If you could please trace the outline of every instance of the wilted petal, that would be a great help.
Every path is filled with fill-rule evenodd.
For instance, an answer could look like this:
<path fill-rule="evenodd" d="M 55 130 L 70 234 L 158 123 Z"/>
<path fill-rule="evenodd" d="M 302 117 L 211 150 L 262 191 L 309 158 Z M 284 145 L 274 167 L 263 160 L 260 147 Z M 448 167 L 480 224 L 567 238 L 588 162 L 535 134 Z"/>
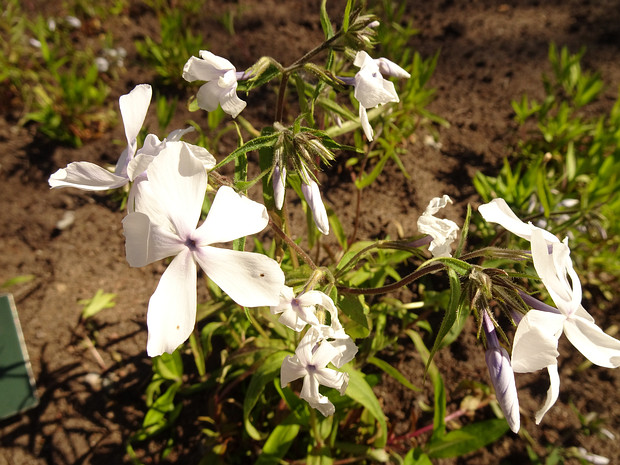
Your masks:
<path fill-rule="evenodd" d="M 542 419 L 546 413 L 555 403 L 559 395 L 560 378 L 559 377 L 557 364 L 553 364 L 547 367 L 550 379 L 550 386 L 547 392 L 545 402 L 542 408 L 536 413 L 535 417 L 535 421 L 538 426 L 542 420 Z"/>
<path fill-rule="evenodd" d="M 338 390 L 341 395 L 344 395 L 348 386 L 349 375 L 348 374 L 331 369 L 327 368 L 323 368 L 316 371 L 315 376 L 320 385 L 332 388 Z"/>
<path fill-rule="evenodd" d="M 119 176 L 99 166 L 89 162 L 74 162 L 69 164 L 66 168 L 60 169 L 51 175 L 48 182 L 51 188 L 72 187 L 84 190 L 95 191 L 107 190 L 120 187 L 128 183 L 127 177 Z"/>
<path fill-rule="evenodd" d="M 359 114 L 361 125 L 365 135 L 369 142 L 373 141 L 374 133 L 373 129 L 369 122 L 368 115 L 366 109 L 360 103 L 359 108 Z"/>
<path fill-rule="evenodd" d="M 598 326 L 591 321 L 576 315 L 572 315 L 564 324 L 564 333 L 575 348 L 579 350 L 585 357 L 593 363 L 600 366 L 610 368 L 618 368 L 620 365 L 620 341 L 607 334 Z"/>
<path fill-rule="evenodd" d="M 563 325 L 566 318 L 562 315 L 532 309 L 523 317 L 516 330 L 513 342 L 512 359 L 512 366 L 514 371 L 520 373 L 534 372 L 555 363 L 559 354 L 557 350 L 558 340 L 562 332 Z"/>
<path fill-rule="evenodd" d="M 221 249 L 214 247 L 204 246 L 198 248 L 194 254 L 197 262 L 207 275 L 212 280 L 239 305 L 248 307 L 269 306 L 278 305 L 280 292 L 284 284 L 284 275 L 276 261 L 262 254 Z"/>
<path fill-rule="evenodd" d="M 148 333 L 147 352 L 150 357 L 160 355 L 164 352 L 172 353 L 178 346 L 188 339 L 195 325 L 196 309 L 196 266 L 190 251 L 186 249 L 177 255 L 170 264 L 162 276 L 158 286 L 149 303 L 147 318 Z"/>
<path fill-rule="evenodd" d="M 319 188 L 316 182 L 311 179 L 308 179 L 308 185 L 302 182 L 301 189 L 310 209 L 311 209 L 314 221 L 318 229 L 322 234 L 327 235 L 329 234 L 329 219 L 324 205 L 321 196 Z"/>
<path fill-rule="evenodd" d="M 198 245 L 204 245 L 227 242 L 259 232 L 265 228 L 269 221 L 268 213 L 263 205 L 235 192 L 231 187 L 223 186 L 218 189 L 206 219 L 196 231 L 195 239 L 198 241 Z"/>
<path fill-rule="evenodd" d="M 237 87 L 236 80 L 234 85 L 228 88 L 223 92 L 220 93 L 220 104 L 224 112 L 230 115 L 235 119 L 241 111 L 246 107 L 247 103 L 239 98 L 236 92 Z"/>
<path fill-rule="evenodd" d="M 186 80 L 190 82 L 197 80 L 208 81 L 213 81 L 219 79 L 226 71 L 235 69 L 231 62 L 223 58 L 215 55 L 208 51 L 200 51 L 200 58 L 191 56 L 184 66 L 182 77 Z"/>
<path fill-rule="evenodd" d="M 133 267 L 140 267 L 161 259 L 175 255 L 186 248 L 180 238 L 170 231 L 160 227 L 152 223 L 147 215 L 138 212 L 134 212 L 126 216 L 123 220 L 127 262 Z"/>
<path fill-rule="evenodd" d="M 319 393 L 319 382 L 312 376 L 305 376 L 300 396 L 301 398 L 307 401 L 310 406 L 318 410 L 325 416 L 333 415 L 335 411 L 335 407 L 329 400 L 327 397 Z"/>
<path fill-rule="evenodd" d="M 450 220 L 437 218 L 433 215 L 452 201 L 449 196 L 445 195 L 442 197 L 433 198 L 429 203 L 425 211 L 418 219 L 417 223 L 418 229 L 421 233 L 430 235 L 433 239 L 429 246 L 429 250 L 434 257 L 442 257 L 451 256 L 452 251 L 451 244 L 456 240 L 459 229 L 458 225 Z"/>

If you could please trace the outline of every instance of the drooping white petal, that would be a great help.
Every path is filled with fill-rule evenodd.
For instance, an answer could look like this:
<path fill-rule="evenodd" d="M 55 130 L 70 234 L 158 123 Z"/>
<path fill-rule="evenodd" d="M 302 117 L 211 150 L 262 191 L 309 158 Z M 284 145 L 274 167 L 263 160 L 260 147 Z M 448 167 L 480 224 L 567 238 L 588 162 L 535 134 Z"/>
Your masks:
<path fill-rule="evenodd" d="M 547 244 L 541 229 L 533 229 L 531 236 L 531 246 L 533 263 L 537 273 L 560 311 L 566 316 L 574 314 L 581 305 L 581 284 L 573 268 L 569 253 L 569 249 L 566 243 L 556 242 L 551 244 Z M 571 278 L 569 283 L 568 276 Z"/>
<path fill-rule="evenodd" d="M 161 259 L 175 255 L 186 248 L 180 238 L 169 230 L 162 228 L 158 225 L 151 222 L 148 216 L 142 213 L 134 212 L 126 216 L 122 221 L 124 230 L 127 262 L 133 267 L 140 267 Z"/>
<path fill-rule="evenodd" d="M 192 155 L 202 162 L 203 166 L 206 170 L 210 170 L 215 166 L 216 162 L 215 158 L 208 150 L 203 147 L 191 144 L 184 142 L 182 142 Z"/>
<path fill-rule="evenodd" d="M 146 84 L 139 84 L 130 93 L 120 97 L 119 104 L 126 135 L 128 146 L 133 148 L 129 156 L 130 160 L 133 156 L 137 137 L 143 125 L 152 95 L 152 89 L 150 85 Z"/>
<path fill-rule="evenodd" d="M 381 104 L 385 104 L 391 102 L 399 102 L 399 98 L 397 94 L 393 83 L 384 79 L 379 72 L 377 66 L 376 70 L 362 69 L 355 75 L 355 85 L 354 96 L 362 106 L 368 109 L 373 108 Z"/>
<path fill-rule="evenodd" d="M 535 421 L 538 426 L 542 420 L 542 419 L 546 413 L 555 403 L 559 395 L 559 391 L 560 381 L 557 364 L 552 364 L 547 367 L 550 379 L 550 386 L 547 392 L 546 398 L 543 407 L 536 413 L 535 417 Z"/>
<path fill-rule="evenodd" d="M 333 415 L 335 412 L 335 408 L 328 398 L 319 392 L 319 381 L 314 377 L 309 375 L 305 377 L 300 395 L 301 398 L 307 401 L 310 406 L 318 410 L 325 416 Z"/>
<path fill-rule="evenodd" d="M 372 126 L 370 125 L 366 108 L 360 104 L 359 107 L 359 114 L 361 125 L 365 135 L 369 142 L 373 141 L 374 133 Z"/>
<path fill-rule="evenodd" d="M 562 332 L 563 325 L 566 318 L 562 315 L 531 309 L 523 318 L 519 324 L 514 337 L 511 363 L 514 371 L 520 373 L 534 372 L 555 363 L 559 354 L 557 350 L 558 340 Z"/>
<path fill-rule="evenodd" d="M 216 110 L 220 103 L 220 94 L 222 93 L 222 89 L 218 86 L 217 81 L 209 81 L 201 86 L 196 95 L 197 102 L 199 107 L 200 108 L 210 112 Z"/>
<path fill-rule="evenodd" d="M 575 348 L 579 350 L 585 357 L 593 363 L 600 366 L 610 368 L 616 368 L 620 367 L 620 341 L 607 334 L 598 326 L 593 322 L 579 316 L 573 315 L 564 323 L 564 333 Z"/>
<path fill-rule="evenodd" d="M 247 103 L 239 98 L 236 93 L 237 85 L 236 78 L 233 84 L 228 87 L 222 89 L 225 90 L 220 93 L 220 104 L 224 112 L 230 115 L 235 119 L 241 111 L 246 107 Z M 233 71 L 229 72 L 234 75 Z"/>
<path fill-rule="evenodd" d="M 486 221 L 492 223 L 497 223 L 512 233 L 526 240 L 531 240 L 531 234 L 532 230 L 537 229 L 541 231 L 545 240 L 549 243 L 559 242 L 559 238 L 545 230 L 535 227 L 530 223 L 526 223 L 520 220 L 509 207 L 505 200 L 501 198 L 497 198 L 486 204 L 479 206 L 478 210 Z"/>
<path fill-rule="evenodd" d="M 250 307 L 267 306 L 274 306 L 278 304 L 280 291 L 284 283 L 284 275 L 276 261 L 262 254 L 236 251 L 207 246 L 197 248 L 194 254 L 196 260 L 207 275 L 212 280 L 239 305 Z"/>
<path fill-rule="evenodd" d="M 269 219 L 266 209 L 263 205 L 235 192 L 232 188 L 223 185 L 218 190 L 205 221 L 196 231 L 196 239 L 200 245 L 228 242 L 238 238 L 259 232 L 267 226 Z"/>
<path fill-rule="evenodd" d="M 349 378 L 348 374 L 331 369 L 326 368 L 316 370 L 315 376 L 319 384 L 332 388 L 337 389 L 341 395 L 344 395 L 348 386 L 348 382 Z"/>
<path fill-rule="evenodd" d="M 127 177 L 119 176 L 99 166 L 89 162 L 72 162 L 65 169 L 60 169 L 51 175 L 48 182 L 51 188 L 73 187 L 84 190 L 95 191 L 107 190 L 120 187 L 128 183 Z"/>
<path fill-rule="evenodd" d="M 166 140 L 172 142 L 176 141 L 180 141 L 183 136 L 188 133 L 196 131 L 194 130 L 196 129 L 192 126 L 187 126 L 189 127 L 174 130 L 170 132 L 166 138 Z"/>
<path fill-rule="evenodd" d="M 182 142 L 170 142 L 150 164 L 147 171 L 149 187 L 153 197 L 152 201 L 159 203 L 175 227 L 178 235 L 185 238 L 194 231 L 200 215 L 207 184 L 207 175 L 201 162 L 194 157 Z"/>
<path fill-rule="evenodd" d="M 322 234 L 327 235 L 329 234 L 329 221 L 325 206 L 322 200 L 319 188 L 316 182 L 311 179 L 308 179 L 308 184 L 302 182 L 301 189 L 304 196 L 312 212 L 314 221 L 318 229 Z"/>
<path fill-rule="evenodd" d="M 196 310 L 196 266 L 189 249 L 185 249 L 174 258 L 162 276 L 155 292 L 150 299 L 147 316 L 148 335 L 147 352 L 149 356 L 156 356 L 166 352 L 171 353 L 190 336 L 195 324 Z"/>

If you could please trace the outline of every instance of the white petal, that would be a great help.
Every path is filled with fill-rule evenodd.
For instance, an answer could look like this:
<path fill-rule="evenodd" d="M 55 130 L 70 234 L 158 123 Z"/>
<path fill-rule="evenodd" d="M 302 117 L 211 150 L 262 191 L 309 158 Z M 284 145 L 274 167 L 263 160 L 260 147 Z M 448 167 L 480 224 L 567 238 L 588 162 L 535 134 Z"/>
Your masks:
<path fill-rule="evenodd" d="M 546 413 L 555 403 L 559 395 L 560 378 L 559 377 L 557 364 L 554 364 L 547 367 L 550 379 L 550 386 L 547 392 L 545 402 L 542 408 L 536 413 L 535 417 L 535 421 L 538 426 L 542 420 L 542 419 Z"/>
<path fill-rule="evenodd" d="M 195 325 L 196 311 L 196 266 L 190 252 L 186 249 L 175 257 L 162 276 L 158 286 L 149 303 L 147 318 L 148 333 L 147 352 L 150 357 L 160 355 L 164 352 L 172 353 L 178 346 L 188 339 Z"/>
<path fill-rule="evenodd" d="M 229 88 L 224 92 L 219 95 L 220 100 L 220 104 L 224 112 L 230 115 L 235 119 L 241 111 L 246 107 L 247 103 L 239 98 L 236 92 L 237 85 L 235 81 L 235 85 Z"/>
<path fill-rule="evenodd" d="M 309 178 L 309 184 L 302 183 L 301 189 L 306 200 L 312 212 L 313 218 L 318 229 L 322 234 L 327 235 L 329 234 L 329 221 L 325 206 L 322 200 L 319 188 L 316 182 Z"/>
<path fill-rule="evenodd" d="M 616 368 L 620 367 L 620 341 L 607 334 L 598 326 L 593 322 L 579 316 L 572 315 L 564 324 L 564 332 L 571 343 L 589 360 L 593 363 L 600 366 L 610 368 Z"/>
<path fill-rule="evenodd" d="M 318 368 L 325 368 L 333 359 L 339 353 L 332 345 L 327 342 L 322 342 L 319 346 L 313 353 L 311 363 Z"/>
<path fill-rule="evenodd" d="M 220 96 L 223 92 L 221 88 L 217 85 L 217 81 L 210 81 L 201 86 L 196 95 L 197 102 L 199 107 L 207 111 L 215 111 L 220 104 Z"/>
<path fill-rule="evenodd" d="M 192 126 L 188 126 L 188 127 L 171 131 L 166 138 L 166 140 L 171 142 L 178 141 L 186 134 L 195 131 L 195 128 Z"/>
<path fill-rule="evenodd" d="M 227 60 L 221 57 L 219 57 L 208 51 L 200 51 L 200 58 L 192 57 L 188 60 L 184 66 L 182 77 L 189 82 L 197 80 L 208 81 L 212 81 L 216 80 L 228 70 L 235 70 L 234 66 Z"/>
<path fill-rule="evenodd" d="M 354 96 L 358 101 L 363 106 L 367 109 L 376 107 L 376 106 L 390 102 L 398 102 L 399 98 L 392 83 L 382 78 L 377 66 L 376 70 L 365 67 L 358 72 L 355 77 L 355 85 Z"/>
<path fill-rule="evenodd" d="M 207 275 L 212 280 L 239 305 L 248 307 L 273 306 L 278 304 L 280 291 L 284 283 L 284 275 L 277 262 L 262 254 L 236 251 L 206 246 L 198 248 L 195 253 L 195 257 L 201 267 Z"/>
<path fill-rule="evenodd" d="M 283 361 L 281 368 L 280 382 L 282 389 L 289 383 L 295 380 L 307 375 L 307 371 L 304 366 L 302 366 L 296 356 L 287 356 Z"/>
<path fill-rule="evenodd" d="M 295 297 L 293 288 L 288 286 L 284 285 L 280 291 L 280 300 L 278 304 L 270 307 L 271 313 L 275 315 L 283 312 L 291 308 L 291 300 Z"/>
<path fill-rule="evenodd" d="M 373 141 L 373 137 L 374 133 L 369 121 L 366 109 L 363 105 L 359 104 L 359 114 L 361 125 L 365 135 L 369 142 Z"/>
<path fill-rule="evenodd" d="M 129 147 L 134 147 L 138 135 L 143 125 L 152 95 L 152 89 L 150 85 L 146 84 L 139 84 L 130 93 L 120 97 L 119 103 L 127 140 Z M 130 160 L 133 156 L 132 152 L 129 156 Z"/>
<path fill-rule="evenodd" d="M 214 156 L 206 149 L 200 146 L 195 145 L 184 142 L 182 142 L 193 156 L 200 160 L 205 170 L 209 170 L 213 168 L 216 164 L 216 160 Z"/>
<path fill-rule="evenodd" d="M 136 177 L 144 173 L 155 158 L 154 156 L 146 153 L 139 153 L 128 163 L 127 170 L 127 174 L 130 180 L 134 181 Z"/>
<path fill-rule="evenodd" d="M 142 213 L 134 212 L 126 216 L 122 221 L 124 230 L 126 249 L 126 258 L 131 267 L 140 267 L 161 259 L 175 255 L 186 248 L 179 237 L 151 222 L 148 216 Z"/>
<path fill-rule="evenodd" d="M 320 411 L 325 416 L 333 415 L 335 408 L 328 398 L 319 393 L 319 383 L 313 376 L 307 376 L 304 381 L 300 395 L 300 397 L 308 402 L 310 406 Z"/>
<path fill-rule="evenodd" d="M 323 368 L 316 371 L 315 376 L 317 380 L 321 385 L 333 388 L 338 390 L 341 395 L 344 395 L 348 386 L 349 375 L 348 374 L 331 369 L 327 368 Z"/>
<path fill-rule="evenodd" d="M 290 308 L 282 312 L 278 320 L 280 323 L 297 332 L 301 332 L 307 325 L 308 323 L 305 318 L 300 317 L 299 313 Z"/>
<path fill-rule="evenodd" d="M 207 184 L 207 176 L 202 163 L 193 156 L 182 142 L 169 142 L 149 166 L 147 171 L 149 187 L 154 198 L 152 200 L 161 204 L 161 209 L 165 211 L 170 220 L 174 225 L 179 236 L 185 238 L 195 230 L 200 215 Z"/>
<path fill-rule="evenodd" d="M 89 162 L 74 162 L 69 164 L 66 168 L 60 169 L 51 175 L 48 182 L 51 188 L 72 187 L 84 190 L 95 191 L 107 190 L 120 187 L 128 183 L 127 177 L 118 176 L 99 166 Z"/>
<path fill-rule="evenodd" d="M 429 247 L 429 251 L 436 257 L 440 257 L 451 256 L 452 251 L 451 244 L 456 240 L 459 229 L 458 225 L 451 220 L 438 218 L 434 216 L 440 209 L 445 207 L 449 203 L 453 203 L 447 194 L 442 197 L 437 197 L 432 199 L 424 212 L 418 219 L 417 223 L 418 229 L 421 233 L 430 235 L 433 239 Z"/>
<path fill-rule="evenodd" d="M 205 221 L 195 232 L 200 245 L 228 242 L 238 238 L 259 232 L 267 226 L 269 219 L 266 209 L 263 205 L 235 192 L 232 188 L 223 185 L 218 190 Z"/>
<path fill-rule="evenodd" d="M 492 223 L 497 223 L 509 231 L 518 236 L 529 241 L 531 237 L 531 233 L 533 229 L 541 229 L 545 240 L 549 243 L 559 242 L 558 238 L 549 232 L 536 227 L 529 223 L 525 223 L 518 218 L 510 208 L 504 199 L 498 198 L 486 204 L 479 206 L 478 210 L 486 221 Z"/>
<path fill-rule="evenodd" d="M 358 352 L 358 348 L 352 339 L 343 331 L 335 334 L 335 339 L 328 342 L 339 352 L 332 360 L 332 364 L 338 368 L 340 368 L 352 360 Z"/>
<path fill-rule="evenodd" d="M 374 63 L 374 65 L 378 71 L 378 63 L 377 65 L 374 61 L 369 55 L 367 52 L 363 51 L 358 51 L 355 57 L 353 65 L 360 68 L 363 68 L 367 66 L 372 66 Z"/>
<path fill-rule="evenodd" d="M 512 359 L 512 367 L 515 372 L 521 373 L 534 372 L 555 363 L 559 354 L 557 350 L 558 340 L 561 335 L 565 316 L 532 309 L 523 317 L 516 330 L 513 342 Z"/>

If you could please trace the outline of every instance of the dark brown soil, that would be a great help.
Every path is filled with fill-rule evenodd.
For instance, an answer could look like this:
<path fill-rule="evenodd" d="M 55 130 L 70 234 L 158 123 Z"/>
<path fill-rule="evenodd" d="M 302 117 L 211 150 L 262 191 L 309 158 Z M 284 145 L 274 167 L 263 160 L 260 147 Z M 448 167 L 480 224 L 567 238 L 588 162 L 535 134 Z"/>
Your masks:
<path fill-rule="evenodd" d="M 33 274 L 36 279 L 9 289 L 14 294 L 38 386 L 41 404 L 26 414 L 0 422 L 0 464 L 96 464 L 129 463 L 123 441 L 142 424 L 144 389 L 150 378 L 150 362 L 146 354 L 145 308 L 165 265 L 157 264 L 140 269 L 130 268 L 125 261 L 121 221 L 123 213 L 103 195 L 65 189 L 50 191 L 46 182 L 50 174 L 74 160 L 113 164 L 121 151 L 122 127 L 118 124 L 111 133 L 76 150 L 58 146 L 36 135 L 33 127 L 16 126 L 19 110 L 0 111 L 0 209 L 3 219 L 0 231 L 0 283 L 17 275 Z M 449 128 L 439 128 L 439 148 L 424 144 L 424 133 L 411 140 L 403 162 L 412 179 L 404 179 L 393 165 L 363 194 L 358 238 L 396 237 L 400 228 L 408 235 L 416 233 L 416 219 L 431 198 L 446 193 L 456 200 L 447 215 L 461 223 L 466 202 L 479 203 L 470 180 L 479 169 L 492 174 L 516 144 L 517 134 L 510 102 L 524 94 L 542 98 L 541 73 L 549 70 L 547 52 L 550 41 L 574 51 L 587 46 L 584 66 L 599 71 L 609 86 L 599 104 L 604 109 L 612 106 L 620 80 L 620 1 L 592 1 L 448 1 L 410 2 L 408 13 L 421 32 L 409 44 L 426 58 L 441 50 L 432 84 L 438 91 L 431 110 L 451 122 Z M 586 435 L 571 404 L 582 414 L 595 413 L 605 420 L 605 428 L 620 438 L 620 372 L 596 367 L 575 370 L 584 358 L 563 340 L 560 360 L 561 392 L 559 401 L 539 427 L 531 421 L 547 390 L 545 373 L 517 377 L 522 408 L 522 426 L 533 438 L 534 449 L 541 454 L 546 446 L 583 447 L 616 463 L 620 458 L 619 442 L 596 435 Z M 266 0 L 208 4 L 199 27 L 210 49 L 244 69 L 262 55 L 270 55 L 288 64 L 323 37 L 318 20 L 318 1 Z M 415 384 L 425 388 L 422 394 L 404 390 L 390 378 L 377 387 L 395 436 L 423 426 L 412 420 L 420 416 L 420 400 L 432 405 L 432 386 L 423 380 L 423 364 L 408 341 L 402 340 L 402 350 L 386 356 Z M 474 327 L 468 327 L 456 343 L 436 356 L 448 390 L 448 413 L 457 410 L 466 393 L 466 381 L 489 383 L 483 353 L 476 344 Z M 155 16 L 144 5 L 135 5 L 117 22 L 106 27 L 128 51 L 127 68 L 113 88 L 112 102 L 140 82 L 151 82 L 152 74 L 144 74 L 132 40 L 158 28 Z M 437 462 L 455 464 L 529 463 L 526 436 L 509 435 L 491 446 L 460 459 Z M 355 192 L 343 173 L 330 173 L 336 176 L 322 179 L 325 198 L 350 232 L 354 216 Z M 97 348 L 83 344 L 86 329 L 79 322 L 79 300 L 92 297 L 98 289 L 117 294 L 116 306 L 99 313 L 89 329 Z M 262 91 L 248 99 L 249 117 L 259 127 L 273 122 L 273 95 Z M 602 328 L 620 324 L 617 297 L 613 306 L 588 308 Z M 199 456 L 190 438 L 173 454 L 180 464 Z M 204 114 L 190 114 L 181 106 L 170 128 L 182 127 L 190 117 L 206 127 Z M 236 11 L 234 36 L 228 35 L 218 18 L 227 10 Z M 73 226 L 60 232 L 55 226 L 68 211 L 76 214 Z M 329 3 L 334 18 L 340 17 L 344 1 Z M 153 105 L 146 124 L 157 131 Z M 217 158 L 229 148 L 225 140 Z M 492 416 L 487 407 L 479 413 Z"/>

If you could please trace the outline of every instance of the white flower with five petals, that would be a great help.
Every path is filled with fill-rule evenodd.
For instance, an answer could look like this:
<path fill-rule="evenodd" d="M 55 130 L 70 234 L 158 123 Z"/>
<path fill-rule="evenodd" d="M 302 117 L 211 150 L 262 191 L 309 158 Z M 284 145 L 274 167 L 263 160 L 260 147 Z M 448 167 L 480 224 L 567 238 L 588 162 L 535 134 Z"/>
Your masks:
<path fill-rule="evenodd" d="M 186 63 L 183 70 L 183 78 L 190 82 L 198 80 L 207 82 L 199 90 L 196 96 L 199 107 L 207 111 L 214 111 L 220 104 L 224 112 L 235 118 L 246 106 L 246 102 L 237 97 L 237 79 L 244 73 L 237 73 L 235 68 L 229 60 L 215 55 L 210 51 L 201 50 L 199 54 L 201 58 L 191 57 Z"/>
<path fill-rule="evenodd" d="M 209 278 L 240 305 L 251 307 L 277 305 L 284 282 L 284 276 L 277 262 L 261 254 L 223 249 L 212 246 L 261 231 L 268 223 L 268 216 L 264 206 L 236 193 L 230 187 L 220 187 L 205 221 L 197 227 L 207 183 L 207 176 L 202 163 L 193 156 L 185 144 L 174 142 L 168 144 L 147 168 L 147 179 L 136 184 L 135 211 L 124 218 L 123 224 L 126 241 L 126 257 L 131 266 L 140 267 L 167 257 L 174 257 L 161 279 L 149 302 L 147 318 L 148 334 L 147 352 L 151 356 L 173 351 L 188 338 L 195 325 L 196 299 L 197 263 Z"/>
<path fill-rule="evenodd" d="M 300 397 L 308 402 L 310 406 L 317 409 L 325 416 L 333 415 L 335 408 L 328 398 L 319 392 L 319 386 L 321 385 L 337 389 L 343 396 L 347 388 L 349 375 L 326 367 L 339 355 L 339 351 L 329 341 L 325 340 L 317 329 L 311 327 L 302 339 L 293 356 L 286 357 L 281 367 L 281 385 L 283 389 L 288 383 L 303 377 L 303 383 Z"/>

